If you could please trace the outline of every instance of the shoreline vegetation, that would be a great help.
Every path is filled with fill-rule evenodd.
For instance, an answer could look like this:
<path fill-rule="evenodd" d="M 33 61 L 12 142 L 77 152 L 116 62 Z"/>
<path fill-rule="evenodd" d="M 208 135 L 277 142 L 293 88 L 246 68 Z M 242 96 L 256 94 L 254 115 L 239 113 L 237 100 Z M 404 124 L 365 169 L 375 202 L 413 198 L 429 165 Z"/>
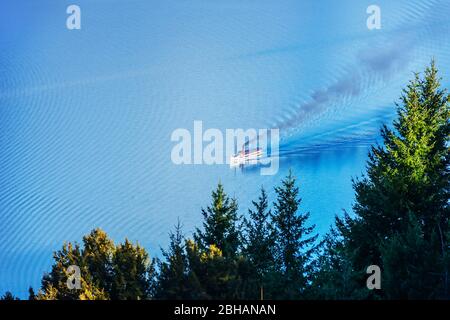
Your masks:
<path fill-rule="evenodd" d="M 203 223 L 190 238 L 185 237 L 180 220 L 171 234 L 168 248 L 162 250 L 162 259 L 152 259 L 144 248 L 127 240 L 116 245 L 102 229 L 95 229 L 82 238 L 82 245 L 68 242 L 53 255 L 54 262 L 49 273 L 43 275 L 41 287 L 37 292 L 30 288 L 29 300 L 57 300 L 222 299 L 325 299 L 450 299 L 450 250 L 449 171 L 450 97 L 441 86 L 434 60 L 422 75 L 416 74 L 404 90 L 397 106 L 397 118 L 391 127 L 383 126 L 380 131 L 384 144 L 373 146 L 369 154 L 366 175 L 352 181 L 356 198 L 352 215 L 346 212 L 341 216 L 336 216 L 334 225 L 326 235 L 320 239 L 309 222 L 309 212 L 302 212 L 299 186 L 292 172 L 275 187 L 276 199 L 269 199 L 264 188 L 245 216 L 239 214 L 236 200 L 228 196 L 220 183 L 213 192 L 210 205 L 202 209 Z M 380 267 L 380 289 L 369 289 L 367 268 L 371 266 Z M 68 280 L 73 274 L 70 267 L 76 265 L 80 271 L 80 289 L 68 289 Z M 6 300 L 18 299 L 8 291 L 1 299 Z"/>

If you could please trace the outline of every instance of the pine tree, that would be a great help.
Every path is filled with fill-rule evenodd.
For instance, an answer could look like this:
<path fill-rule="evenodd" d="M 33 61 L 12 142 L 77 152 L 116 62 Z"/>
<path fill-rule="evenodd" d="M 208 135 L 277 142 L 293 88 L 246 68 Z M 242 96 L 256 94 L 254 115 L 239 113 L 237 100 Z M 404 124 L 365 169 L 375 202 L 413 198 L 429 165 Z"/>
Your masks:
<path fill-rule="evenodd" d="M 83 258 L 82 251 L 78 245 L 69 242 L 64 244 L 61 250 L 54 253 L 54 262 L 51 272 L 47 274 L 45 274 L 42 280 L 42 287 L 37 296 L 37 300 L 81 300 L 88 297 L 92 300 L 103 300 L 108 299 L 108 296 L 103 289 L 96 286 L 93 282 L 87 266 Z M 80 289 L 70 288 L 67 284 L 68 279 L 73 274 L 69 272 L 69 266 L 76 266 L 80 268 Z"/>
<path fill-rule="evenodd" d="M 222 184 L 219 183 L 216 190 L 212 192 L 212 204 L 205 209 L 202 209 L 202 214 L 204 218 L 203 226 L 203 230 L 197 229 L 194 235 L 194 239 L 201 250 L 208 250 L 212 244 L 217 247 L 222 253 L 223 257 L 228 258 L 233 258 L 237 253 L 239 242 L 239 232 L 237 228 L 237 224 L 238 220 L 237 211 L 238 206 L 235 200 L 228 197 L 224 191 Z"/>
<path fill-rule="evenodd" d="M 435 287 L 437 278 L 441 275 L 429 271 L 442 268 L 444 265 L 436 266 L 432 264 L 437 263 L 445 263 L 440 258 L 439 251 L 432 247 L 437 243 L 436 239 L 429 241 L 425 239 L 423 231 L 418 222 L 414 217 L 410 217 L 407 228 L 404 232 L 396 234 L 388 241 L 384 242 L 381 250 L 381 254 L 383 261 L 384 272 L 383 283 L 384 290 L 388 299 L 437 299 L 441 297 L 436 294 Z"/>
<path fill-rule="evenodd" d="M 195 293 L 197 298 L 206 299 L 222 300 L 227 299 L 235 299 L 239 296 L 238 287 L 239 289 L 238 277 L 235 259 L 228 258 L 224 257 L 222 252 L 218 247 L 213 244 L 209 246 L 206 250 L 200 250 L 194 242 L 190 241 L 188 244 L 188 254 L 191 270 L 191 274 L 192 280 L 197 280 L 200 285 Z"/>
<path fill-rule="evenodd" d="M 207 292 L 208 291 L 207 280 L 208 282 L 209 273 L 207 273 L 207 266 L 204 265 L 201 258 L 202 254 L 197 244 L 192 239 L 187 239 L 185 243 L 186 254 L 189 266 L 188 271 L 187 285 L 189 289 L 189 299 L 212 299 L 212 294 Z M 214 269 L 212 273 L 214 273 Z"/>
<path fill-rule="evenodd" d="M 268 205 L 268 200 L 266 191 L 262 187 L 258 202 L 252 201 L 254 209 L 249 209 L 248 218 L 244 218 L 243 226 L 244 240 L 243 256 L 248 260 L 249 265 L 247 267 L 242 260 L 240 267 L 240 273 L 243 279 L 249 281 L 247 298 L 259 299 L 263 294 L 266 287 L 266 298 L 270 297 L 268 288 L 269 274 L 275 270 L 273 258 L 275 251 L 274 247 L 275 243 L 274 231 L 271 225 L 271 219 L 272 215 Z"/>
<path fill-rule="evenodd" d="M 77 244 L 65 243 L 61 250 L 54 252 L 54 263 L 49 273 L 44 275 L 41 288 L 36 296 L 36 300 L 97 300 L 118 299 L 147 299 L 152 295 L 154 272 L 154 263 L 150 259 L 145 249 L 138 245 L 134 245 L 127 240 L 116 247 L 103 230 L 95 229 L 83 239 L 83 248 Z M 81 288 L 72 288 L 68 286 L 68 278 L 74 274 L 69 272 L 69 266 L 77 266 L 80 271 L 79 280 Z"/>
<path fill-rule="evenodd" d="M 124 243 L 117 246 L 112 259 L 113 281 L 111 292 L 111 298 L 117 300 L 138 300 L 149 299 L 152 293 L 154 277 L 154 262 L 150 260 L 147 252 L 139 244 L 133 245 L 127 238 Z"/>
<path fill-rule="evenodd" d="M 72 264 L 81 268 L 85 265 L 82 261 L 81 250 L 78 244 L 73 244 L 69 242 L 68 243 L 64 243 L 62 249 L 53 253 L 54 264 L 50 273 L 45 274 L 42 280 L 42 287 L 37 297 L 41 300 L 45 300 L 51 296 L 52 298 L 64 300 L 76 300 L 79 296 L 79 292 L 76 290 L 70 290 L 67 285 L 67 281 L 69 276 L 68 269 Z"/>
<path fill-rule="evenodd" d="M 33 301 L 31 300 L 36 300 L 37 298 L 33 288 L 30 286 L 28 291 L 29 295 L 28 300 Z"/>
<path fill-rule="evenodd" d="M 359 285 L 358 279 L 362 277 L 363 273 L 354 271 L 351 262 L 352 253 L 348 251 L 343 238 L 339 232 L 333 226 L 318 246 L 317 256 L 313 262 L 313 269 L 311 289 L 308 295 L 307 299 L 324 300 L 331 300 L 362 299 L 368 298 L 367 290 Z"/>
<path fill-rule="evenodd" d="M 170 242 L 168 251 L 163 251 L 163 255 L 166 261 L 159 262 L 159 270 L 157 288 L 155 296 L 158 299 L 188 299 L 192 293 L 189 284 L 188 274 L 189 270 L 188 261 L 185 249 L 185 242 L 180 221 L 179 221 L 175 228 L 175 232 L 170 234 Z"/>
<path fill-rule="evenodd" d="M 279 298 L 294 299 L 304 296 L 308 283 L 308 278 L 312 254 L 315 248 L 314 244 L 317 239 L 318 235 L 312 235 L 315 226 L 305 226 L 310 215 L 309 213 L 299 213 L 298 210 L 301 200 L 298 196 L 300 190 L 296 186 L 296 181 L 291 172 L 282 182 L 282 186 L 274 188 L 277 195 L 277 200 L 274 204 L 274 212 L 273 221 L 275 229 L 276 241 L 276 253 L 275 257 L 279 276 L 278 281 L 279 286 L 277 290 L 280 292 Z"/>
<path fill-rule="evenodd" d="M 197 288 L 196 296 L 209 299 L 226 299 L 235 298 L 239 295 L 238 291 L 239 285 L 239 278 L 237 265 L 240 243 L 240 239 L 238 227 L 239 218 L 237 212 L 238 207 L 236 200 L 228 197 L 225 192 L 221 183 L 219 183 L 216 190 L 212 192 L 212 204 L 205 209 L 201 209 L 204 220 L 203 225 L 203 229 L 197 229 L 194 235 L 194 242 L 188 241 L 187 250 L 190 270 L 189 273 L 189 278 L 193 285 L 200 284 L 202 288 Z"/>
<path fill-rule="evenodd" d="M 4 295 L 0 297 L 0 300 L 7 301 L 13 301 L 20 300 L 19 298 L 14 296 L 10 291 L 7 291 Z"/>
<path fill-rule="evenodd" d="M 421 275 L 415 272 L 410 272 L 399 281 L 381 292 L 373 293 L 382 296 L 394 296 L 424 298 L 448 295 L 448 266 L 444 263 L 448 254 L 449 196 L 449 154 L 448 143 L 450 124 L 449 97 L 445 90 L 440 89 L 440 82 L 434 62 L 429 66 L 422 79 L 417 73 L 404 91 L 398 106 L 398 119 L 393 122 L 393 130 L 384 125 L 381 132 L 384 144 L 372 148 L 369 158 L 366 176 L 353 182 L 357 200 L 354 206 L 355 217 L 342 222 L 340 230 L 352 255 L 352 266 L 358 272 L 362 272 L 367 266 L 375 264 L 381 266 L 394 258 L 397 252 L 402 255 L 406 252 L 417 254 L 423 240 L 429 245 L 427 251 L 415 267 L 435 277 L 428 277 L 426 285 L 422 282 Z M 411 283 L 423 283 L 419 296 Z M 406 264 L 397 266 L 406 270 Z M 411 262 L 405 261 L 398 261 L 407 264 Z M 385 273 L 393 271 L 388 268 Z M 362 286 L 365 279 L 361 279 Z"/>
<path fill-rule="evenodd" d="M 94 283 L 97 287 L 102 288 L 107 292 L 111 292 L 113 279 L 113 272 L 111 262 L 115 249 L 114 243 L 103 230 L 98 228 L 91 231 L 89 235 L 83 237 L 83 243 L 84 247 L 83 252 L 83 260 L 87 267 Z"/>

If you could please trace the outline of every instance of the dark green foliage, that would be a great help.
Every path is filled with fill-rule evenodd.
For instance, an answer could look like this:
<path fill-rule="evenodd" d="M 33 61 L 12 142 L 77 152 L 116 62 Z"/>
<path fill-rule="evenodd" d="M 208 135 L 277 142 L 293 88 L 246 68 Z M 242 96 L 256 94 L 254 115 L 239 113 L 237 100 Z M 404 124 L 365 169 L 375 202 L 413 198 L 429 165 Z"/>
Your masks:
<path fill-rule="evenodd" d="M 368 160 L 367 176 L 355 181 L 356 202 L 354 206 L 355 217 L 340 221 L 339 230 L 345 240 L 346 250 L 353 253 L 349 258 L 354 271 L 362 273 L 368 266 L 373 264 L 386 267 L 382 276 L 387 280 L 387 284 L 381 292 L 372 292 L 379 297 L 418 298 L 436 298 L 448 295 L 448 265 L 445 260 L 448 255 L 448 227 L 450 215 L 448 206 L 449 176 L 449 151 L 448 147 L 449 129 L 449 99 L 445 91 L 441 90 L 436 68 L 434 62 L 426 71 L 423 79 L 417 75 L 404 91 L 398 111 L 398 120 L 394 121 L 394 130 L 384 126 L 382 130 L 383 146 L 373 147 Z"/>
<path fill-rule="evenodd" d="M 84 298 L 85 291 L 88 291 L 88 295 L 91 295 L 104 297 L 104 294 L 100 292 L 101 290 L 93 285 L 86 265 L 82 257 L 82 251 L 79 245 L 70 243 L 65 243 L 61 250 L 55 252 L 53 256 L 54 262 L 50 273 L 44 275 L 42 282 L 42 289 L 37 298 L 41 300 L 75 300 Z M 68 278 L 73 273 L 69 273 L 68 268 L 73 265 L 79 267 L 81 272 L 81 281 L 83 290 L 76 290 L 70 289 L 67 285 Z M 91 292 L 95 290 L 95 294 Z"/>
<path fill-rule="evenodd" d="M 152 288 L 152 278 L 154 271 L 153 263 L 151 262 L 147 253 L 139 244 L 133 245 L 127 238 L 124 243 L 117 246 L 112 259 L 113 281 L 110 297 L 115 300 L 133 300 L 148 299 L 150 296 Z"/>
<path fill-rule="evenodd" d="M 194 241 L 188 241 L 187 246 L 187 255 L 190 269 L 189 276 L 194 285 L 200 284 L 199 288 L 195 295 L 206 299 L 214 299 L 237 298 L 239 294 L 236 289 L 239 287 L 239 281 L 238 268 L 240 240 L 238 226 L 237 204 L 235 200 L 228 197 L 224 191 L 223 186 L 219 183 L 216 190 L 212 192 L 212 204 L 205 209 L 201 209 L 204 220 L 202 229 L 197 229 L 194 235 Z"/>
<path fill-rule="evenodd" d="M 197 280 L 199 285 L 198 291 L 196 294 L 199 298 L 208 299 L 233 299 L 238 297 L 237 289 L 239 284 L 239 280 L 237 270 L 237 261 L 223 256 L 222 252 L 217 246 L 211 245 L 207 250 L 200 250 L 194 242 L 188 240 L 187 247 L 188 256 L 190 267 L 190 276 Z"/>
<path fill-rule="evenodd" d="M 189 275 L 189 269 L 188 260 L 185 247 L 185 241 L 179 220 L 177 226 L 176 224 L 175 232 L 170 234 L 170 242 L 168 251 L 163 250 L 163 254 L 165 261 L 159 263 L 159 271 L 156 295 L 154 297 L 158 299 L 189 299 L 194 291 L 198 288 L 198 284 L 191 286 L 191 281 Z"/>
<path fill-rule="evenodd" d="M 148 255 L 144 249 L 138 245 L 134 245 L 127 240 L 116 247 L 103 230 L 96 229 L 83 238 L 83 248 L 76 244 L 66 243 L 61 250 L 54 253 L 54 262 L 51 272 L 43 276 L 42 287 L 36 298 L 42 300 L 87 300 L 124 299 L 146 299 L 150 297 L 154 270 L 153 264 L 149 259 Z M 68 278 L 71 274 L 67 269 L 72 265 L 79 266 L 81 273 L 81 289 L 70 289 L 67 285 Z"/>
<path fill-rule="evenodd" d="M 222 184 L 219 183 L 216 190 L 212 192 L 212 204 L 205 209 L 202 209 L 202 214 L 204 219 L 203 226 L 203 230 L 197 229 L 194 238 L 195 241 L 201 250 L 207 250 L 212 245 L 214 245 L 221 250 L 223 257 L 228 258 L 234 257 L 237 253 L 239 245 L 239 233 L 237 227 L 238 218 L 237 213 L 238 206 L 235 200 L 228 197 L 224 191 Z"/>
<path fill-rule="evenodd" d="M 28 291 L 29 295 L 28 300 L 33 301 L 31 300 L 36 300 L 37 298 L 36 294 L 35 293 L 33 288 L 31 287 L 30 286 Z"/>
<path fill-rule="evenodd" d="M 305 296 L 308 285 L 308 276 L 310 269 L 311 258 L 315 248 L 314 244 L 318 236 L 312 234 L 315 226 L 307 226 L 307 221 L 309 217 L 310 213 L 301 213 L 297 211 L 302 200 L 298 197 L 299 190 L 295 183 L 296 181 L 291 172 L 283 181 L 281 186 L 275 188 L 277 196 L 277 200 L 274 204 L 274 210 L 273 223 L 275 232 L 276 242 L 275 261 L 278 275 L 276 291 L 279 293 L 278 298 L 295 299 Z"/>
<path fill-rule="evenodd" d="M 13 301 L 20 300 L 20 299 L 16 297 L 9 291 L 7 291 L 4 295 L 0 297 L 0 300 L 7 301 Z"/>
<path fill-rule="evenodd" d="M 331 228 L 330 232 L 326 234 L 319 247 L 318 254 L 313 264 L 314 270 L 312 278 L 312 287 L 310 292 L 308 298 L 324 300 L 363 299 L 368 297 L 368 291 L 364 283 L 358 282 L 358 280 L 367 275 L 363 272 L 357 272 L 352 268 L 351 261 L 352 252 L 348 251 L 343 238 L 335 228 Z"/>
<path fill-rule="evenodd" d="M 275 233 L 272 226 L 272 215 L 270 210 L 266 191 L 262 187 L 258 202 L 252 200 L 253 208 L 249 209 L 248 218 L 244 218 L 243 224 L 244 240 L 243 255 L 247 260 L 241 261 L 239 274 L 242 276 L 243 284 L 242 292 L 246 292 L 246 298 L 259 299 L 261 295 L 261 291 L 265 292 L 266 299 L 270 297 L 270 282 L 271 276 L 275 271 L 274 257 L 275 253 Z"/>
<path fill-rule="evenodd" d="M 113 281 L 113 273 L 111 260 L 115 251 L 115 246 L 112 240 L 108 238 L 106 233 L 99 229 L 95 229 L 88 235 L 83 237 L 83 243 L 84 247 L 83 254 L 83 260 L 87 267 L 95 285 L 103 289 L 107 292 L 111 292 Z"/>
<path fill-rule="evenodd" d="M 388 241 L 386 241 L 381 249 L 381 255 L 383 260 L 384 272 L 383 284 L 387 299 L 437 299 L 441 297 L 437 294 L 436 287 L 439 287 L 442 275 L 432 271 L 444 268 L 443 261 L 440 256 L 439 251 L 432 247 L 438 240 L 436 234 L 431 241 L 425 240 L 424 234 L 416 219 L 411 216 L 407 229 L 403 232 L 395 235 Z M 438 262 L 440 265 L 433 265 Z"/>

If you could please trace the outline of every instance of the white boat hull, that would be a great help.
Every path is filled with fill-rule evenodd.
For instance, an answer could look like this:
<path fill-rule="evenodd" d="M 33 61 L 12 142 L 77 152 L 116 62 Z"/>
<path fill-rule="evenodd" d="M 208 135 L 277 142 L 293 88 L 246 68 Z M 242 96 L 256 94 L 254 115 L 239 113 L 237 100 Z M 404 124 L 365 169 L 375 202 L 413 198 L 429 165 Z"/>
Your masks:
<path fill-rule="evenodd" d="M 230 157 L 230 167 L 237 167 L 246 165 L 257 164 L 259 159 L 261 158 L 263 154 L 262 150 L 254 150 L 256 151 L 246 153 L 242 153 L 242 152 L 234 156 Z"/>

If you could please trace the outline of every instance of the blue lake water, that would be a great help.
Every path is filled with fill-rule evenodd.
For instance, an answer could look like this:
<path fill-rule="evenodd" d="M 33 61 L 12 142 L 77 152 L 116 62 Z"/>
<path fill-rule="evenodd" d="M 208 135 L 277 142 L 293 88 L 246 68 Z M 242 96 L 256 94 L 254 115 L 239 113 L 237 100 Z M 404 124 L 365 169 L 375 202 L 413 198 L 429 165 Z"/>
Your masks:
<path fill-rule="evenodd" d="M 450 76 L 450 3 L 445 0 L 377 1 L 382 13 L 382 29 L 369 31 L 366 25 L 368 1 L 194 0 L 127 1 L 123 0 L 76 0 L 82 11 L 82 30 L 66 30 L 66 1 L 7 0 L 1 4 L 0 27 L 0 293 L 8 290 L 25 297 L 28 286 L 38 287 L 44 271 L 49 270 L 52 254 L 65 241 L 78 241 L 94 227 L 102 227 L 117 242 L 127 237 L 144 245 L 152 256 L 159 255 L 159 248 L 167 244 L 169 232 L 179 216 L 187 234 L 201 223 L 201 208 L 209 203 L 211 190 L 221 181 L 228 193 L 238 199 L 242 214 L 246 213 L 250 201 L 256 198 L 261 185 L 268 189 L 273 200 L 273 188 L 291 168 L 298 178 L 304 211 L 309 211 L 319 233 L 324 234 L 343 209 L 350 211 L 353 198 L 351 178 L 363 174 L 369 146 L 376 141 L 380 124 L 390 122 L 395 115 L 394 103 L 414 71 L 421 71 L 434 56 L 448 88 Z M 281 128 L 280 170 L 275 176 L 261 176 L 258 170 L 232 170 L 226 165 L 174 165 L 171 160 L 171 133 L 178 128 L 193 129 L 194 120 L 202 120 L 205 128 Z"/>

